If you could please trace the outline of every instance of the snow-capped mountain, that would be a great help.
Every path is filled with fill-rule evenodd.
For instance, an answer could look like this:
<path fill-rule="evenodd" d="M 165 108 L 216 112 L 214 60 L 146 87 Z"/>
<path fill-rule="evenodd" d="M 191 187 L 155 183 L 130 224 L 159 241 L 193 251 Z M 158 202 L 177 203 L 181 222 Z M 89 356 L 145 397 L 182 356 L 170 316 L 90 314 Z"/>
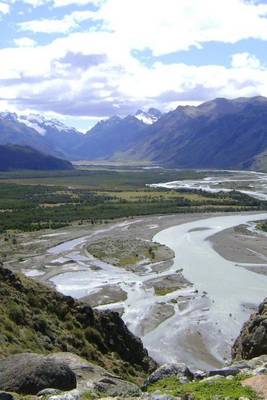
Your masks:
<path fill-rule="evenodd" d="M 136 118 L 141 121 L 147 125 L 151 125 L 158 121 L 162 114 L 160 111 L 154 108 L 151 108 L 146 112 L 142 110 L 138 110 L 135 115 L 135 119 Z"/>
<path fill-rule="evenodd" d="M 144 138 L 146 132 L 161 116 L 161 111 L 151 108 L 147 111 L 138 110 L 135 115 L 129 115 L 125 117 L 114 116 L 99 122 L 85 134 L 78 131 L 74 128 L 70 128 L 60 121 L 43 116 L 39 114 L 19 115 L 15 113 L 5 112 L 0 112 L 0 145 L 13 144 L 32 147 L 38 150 L 55 156 L 72 160 L 87 159 L 105 159 L 112 158 L 116 155 L 127 151 Z"/>
<path fill-rule="evenodd" d="M 39 134 L 44 135 L 51 129 L 55 130 L 59 132 L 74 132 L 79 133 L 75 128 L 69 127 L 60 121 L 55 119 L 49 119 L 41 115 L 37 114 L 30 114 L 28 115 L 22 115 L 17 118 L 19 122 L 23 123 L 29 127 L 35 129 Z"/>
<path fill-rule="evenodd" d="M 50 119 L 38 114 L 23 115 L 19 115 L 15 113 L 5 112 L 0 112 L 0 144 L 14 144 L 30 146 L 38 150 L 54 155 L 67 158 L 72 158 L 75 151 L 75 147 L 79 145 L 83 138 L 83 134 L 73 128 L 67 126 L 60 121 L 54 119 Z"/>

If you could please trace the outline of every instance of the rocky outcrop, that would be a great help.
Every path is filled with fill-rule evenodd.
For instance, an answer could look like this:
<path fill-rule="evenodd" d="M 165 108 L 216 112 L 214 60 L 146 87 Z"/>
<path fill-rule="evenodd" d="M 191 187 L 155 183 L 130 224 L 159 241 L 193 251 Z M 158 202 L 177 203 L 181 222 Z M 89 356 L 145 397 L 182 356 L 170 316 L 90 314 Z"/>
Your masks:
<path fill-rule="evenodd" d="M 140 339 L 134 336 L 128 329 L 117 313 L 108 311 L 102 312 L 94 310 L 89 306 L 70 297 L 60 294 L 46 286 L 38 283 L 21 275 L 14 274 L 10 270 L 0 267 L 0 359 L 15 353 L 29 352 L 45 354 L 55 352 L 72 352 L 83 358 L 107 369 L 124 379 L 142 379 L 156 368 L 156 364 L 149 356 Z"/>
<path fill-rule="evenodd" d="M 63 362 L 75 373 L 77 380 L 77 388 L 81 394 L 89 391 L 101 394 L 102 395 L 115 397 L 116 396 L 134 396 L 141 395 L 141 391 L 138 386 L 130 382 L 123 380 L 119 376 L 112 374 L 105 369 L 91 363 L 74 354 L 61 352 L 52 354 L 51 358 L 58 362 Z"/>
<path fill-rule="evenodd" d="M 64 363 L 41 355 L 29 353 L 22 354 L 18 354 L 1 360 L 0 365 L 0 387 L 2 390 L 25 394 L 35 394 L 44 389 L 50 387 L 65 390 L 70 390 L 76 388 L 76 377 L 73 371 Z"/>
<path fill-rule="evenodd" d="M 161 366 L 148 377 L 144 383 L 144 388 L 146 388 L 150 385 L 159 381 L 165 378 L 171 377 L 175 377 L 184 383 L 188 382 L 194 378 L 194 375 L 184 363 L 171 363 L 169 364 L 165 364 Z"/>
<path fill-rule="evenodd" d="M 259 307 L 257 312 L 253 314 L 250 318 L 244 325 L 239 336 L 236 340 L 233 346 L 232 351 L 232 355 L 233 359 L 250 359 L 262 355 L 267 354 L 267 297 Z"/>

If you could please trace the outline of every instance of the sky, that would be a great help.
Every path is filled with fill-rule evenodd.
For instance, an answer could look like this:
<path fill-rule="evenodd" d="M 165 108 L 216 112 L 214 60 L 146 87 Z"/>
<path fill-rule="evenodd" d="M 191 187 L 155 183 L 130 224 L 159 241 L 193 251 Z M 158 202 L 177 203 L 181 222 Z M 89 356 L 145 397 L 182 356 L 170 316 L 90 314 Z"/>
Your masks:
<path fill-rule="evenodd" d="M 32 112 L 55 117 L 84 131 L 99 120 L 116 114 L 122 116 L 130 114 L 141 108 L 157 107 L 162 111 L 168 111 L 182 104 L 197 104 L 218 97 L 234 98 L 244 96 L 248 97 L 260 95 L 267 96 L 267 0 L 0 0 L 0 109 L 26 114 Z"/>

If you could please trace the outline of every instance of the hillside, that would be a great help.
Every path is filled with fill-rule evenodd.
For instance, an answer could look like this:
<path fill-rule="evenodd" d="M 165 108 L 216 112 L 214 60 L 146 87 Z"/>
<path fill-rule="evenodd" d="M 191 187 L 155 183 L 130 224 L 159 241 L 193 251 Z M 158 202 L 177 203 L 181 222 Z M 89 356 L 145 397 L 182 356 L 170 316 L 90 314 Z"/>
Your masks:
<path fill-rule="evenodd" d="M 147 159 L 160 164 L 181 168 L 253 169 L 254 168 L 261 169 L 263 156 L 267 146 L 267 99 L 263 97 L 243 98 L 234 100 L 218 99 L 204 103 L 197 107 L 189 106 L 179 107 L 175 110 L 164 115 L 152 126 L 147 129 L 143 140 L 138 143 L 133 149 L 128 152 L 128 158 L 139 159 Z"/>
<path fill-rule="evenodd" d="M 32 148 L 27 146 L 9 145 L 4 146 L 0 144 L 0 170 L 2 171 L 23 169 L 24 170 L 68 170 L 74 168 L 70 162 L 48 155 L 42 153 Z"/>
<path fill-rule="evenodd" d="M 83 140 L 75 150 L 76 154 L 79 154 L 81 159 L 95 160 L 112 159 L 116 154 L 120 154 L 135 146 L 136 142 L 142 137 L 142 132 L 146 129 L 147 125 L 141 120 L 133 116 L 129 116 L 125 118 L 122 118 L 115 116 L 109 119 L 101 121 L 94 127 L 85 135 Z"/>
<path fill-rule="evenodd" d="M 46 354 L 53 352 L 71 352 L 108 369 L 124 377 L 138 378 L 143 376 L 155 367 L 155 363 L 150 359 L 140 340 L 131 334 L 117 313 L 111 312 L 97 312 L 87 305 L 53 291 L 47 287 L 23 276 L 16 275 L 0 266 L 0 322 L 1 328 L 0 339 L 0 357 L 6 356 L 10 354 L 25 352 L 32 352 Z"/>

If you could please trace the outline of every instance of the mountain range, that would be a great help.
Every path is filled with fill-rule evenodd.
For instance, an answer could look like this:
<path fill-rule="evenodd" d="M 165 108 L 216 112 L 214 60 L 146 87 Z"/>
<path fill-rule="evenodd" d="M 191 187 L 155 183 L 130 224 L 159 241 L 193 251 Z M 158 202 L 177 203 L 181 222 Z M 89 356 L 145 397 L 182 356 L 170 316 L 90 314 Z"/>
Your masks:
<path fill-rule="evenodd" d="M 149 160 L 156 164 L 170 167 L 183 168 L 194 168 L 253 169 L 264 170 L 267 166 L 267 98 L 259 96 L 250 98 L 240 98 L 232 100 L 221 98 L 206 102 L 197 106 L 178 106 L 175 110 L 162 114 L 159 110 L 152 108 L 147 111 L 139 110 L 133 115 L 123 117 L 115 116 L 97 123 L 94 127 L 84 134 L 73 128 L 68 127 L 56 120 L 37 115 L 19 116 L 13 113 L 0 113 L 0 144 L 11 144 L 26 145 L 53 156 L 74 160 Z"/>

